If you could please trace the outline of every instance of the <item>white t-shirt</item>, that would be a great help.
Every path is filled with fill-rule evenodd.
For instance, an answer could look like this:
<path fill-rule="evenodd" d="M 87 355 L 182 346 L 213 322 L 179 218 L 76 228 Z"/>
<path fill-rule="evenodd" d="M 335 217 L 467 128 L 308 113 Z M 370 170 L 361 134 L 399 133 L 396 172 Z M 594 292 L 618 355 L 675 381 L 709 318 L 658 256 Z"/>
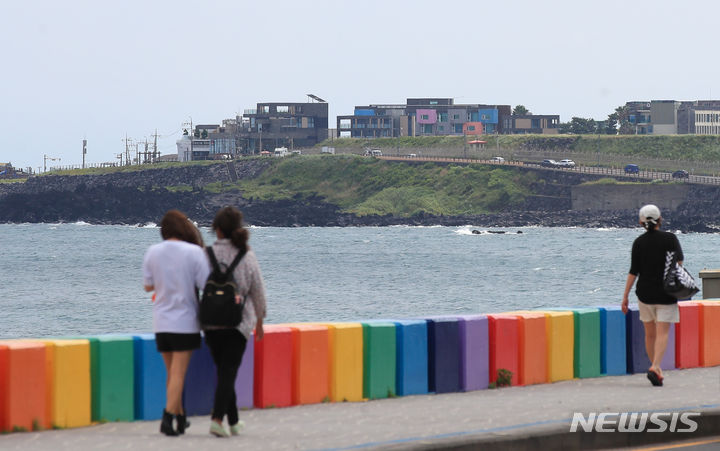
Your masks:
<path fill-rule="evenodd" d="M 143 264 L 143 280 L 145 285 L 154 286 L 156 297 L 153 308 L 153 332 L 190 333 L 196 333 L 200 331 L 200 327 L 198 319 L 198 300 L 196 294 L 196 289 L 203 289 L 210 272 L 207 258 L 202 247 L 182 241 L 170 240 L 166 240 L 151 246 L 145 254 Z"/>

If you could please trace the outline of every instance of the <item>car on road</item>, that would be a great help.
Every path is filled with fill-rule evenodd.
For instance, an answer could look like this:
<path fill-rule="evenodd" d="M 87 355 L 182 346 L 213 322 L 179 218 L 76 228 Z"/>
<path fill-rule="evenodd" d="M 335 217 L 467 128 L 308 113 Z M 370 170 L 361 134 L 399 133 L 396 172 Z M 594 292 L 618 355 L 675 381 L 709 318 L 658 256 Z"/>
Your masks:
<path fill-rule="evenodd" d="M 677 170 L 672 173 L 672 177 L 675 178 L 689 178 L 689 174 L 687 171 L 683 170 Z"/>
<path fill-rule="evenodd" d="M 625 174 L 638 174 L 640 171 L 639 166 L 636 164 L 627 164 L 624 169 Z"/>
<path fill-rule="evenodd" d="M 490 161 L 502 163 L 503 162 L 505 162 L 505 160 L 504 158 L 499 156 L 495 156 L 490 159 Z"/>
<path fill-rule="evenodd" d="M 572 168 L 576 166 L 576 164 L 573 160 L 569 159 L 564 159 L 557 163 L 561 167 L 568 168 Z"/>
<path fill-rule="evenodd" d="M 550 167 L 554 168 L 559 167 L 558 163 L 554 160 L 550 159 L 545 159 L 541 162 L 541 166 L 544 167 Z"/>

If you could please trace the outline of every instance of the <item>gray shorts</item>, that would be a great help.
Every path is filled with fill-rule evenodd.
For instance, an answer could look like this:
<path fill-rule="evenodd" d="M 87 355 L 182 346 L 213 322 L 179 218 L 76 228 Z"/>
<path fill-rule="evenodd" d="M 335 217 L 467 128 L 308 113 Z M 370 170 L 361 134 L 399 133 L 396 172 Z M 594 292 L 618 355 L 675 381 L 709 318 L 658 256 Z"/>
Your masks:
<path fill-rule="evenodd" d="M 648 304 L 638 301 L 639 317 L 642 322 L 657 322 L 678 323 L 680 319 L 679 314 L 679 308 L 677 303 L 669 304 Z"/>

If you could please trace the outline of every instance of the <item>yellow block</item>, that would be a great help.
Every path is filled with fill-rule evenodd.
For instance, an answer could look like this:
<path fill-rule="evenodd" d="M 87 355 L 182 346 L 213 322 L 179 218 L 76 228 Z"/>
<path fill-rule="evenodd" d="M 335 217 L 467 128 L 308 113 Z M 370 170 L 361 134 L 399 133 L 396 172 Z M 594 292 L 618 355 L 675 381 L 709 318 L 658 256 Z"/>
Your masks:
<path fill-rule="evenodd" d="M 547 319 L 548 367 L 548 381 L 553 382 L 564 380 L 571 380 L 574 376 L 574 316 L 573 312 L 549 312 L 545 311 L 544 313 Z"/>
<path fill-rule="evenodd" d="M 90 349 L 88 340 L 38 340 L 47 344 L 47 359 L 48 383 L 47 392 L 50 409 L 50 423 L 48 427 L 54 426 L 66 428 L 87 426 L 91 424 L 91 386 L 90 363 Z"/>
<path fill-rule="evenodd" d="M 363 401 L 363 334 L 362 325 L 358 323 L 332 323 L 328 324 L 330 332 L 330 353 L 331 357 L 330 372 L 330 390 L 331 400 L 336 402 L 347 401 Z"/>

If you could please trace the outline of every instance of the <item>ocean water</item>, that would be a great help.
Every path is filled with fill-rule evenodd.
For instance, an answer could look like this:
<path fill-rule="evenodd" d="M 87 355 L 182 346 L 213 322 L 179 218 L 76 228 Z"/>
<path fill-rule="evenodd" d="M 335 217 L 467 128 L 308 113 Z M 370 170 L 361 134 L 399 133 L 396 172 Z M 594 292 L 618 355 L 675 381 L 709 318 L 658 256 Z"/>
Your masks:
<path fill-rule="evenodd" d="M 470 225 L 463 227 L 290 228 L 252 228 L 250 243 L 259 258 L 268 296 L 268 323 L 299 321 L 335 321 L 473 313 L 488 313 L 522 309 L 576 306 L 619 305 L 629 265 L 631 243 L 643 231 L 639 229 L 535 228 L 493 228 L 507 233 L 472 233 L 472 229 L 488 230 Z M 142 290 L 141 262 L 147 247 L 161 240 L 158 227 L 104 226 L 77 224 L 0 224 L 0 285 L 1 289 L 0 338 L 67 336 L 82 334 L 152 332 L 150 295 Z M 720 234 L 685 234 L 678 235 L 685 254 L 685 265 L 696 278 L 701 269 L 720 269 Z M 202 229 L 207 243 L 212 241 L 210 230 Z"/>

